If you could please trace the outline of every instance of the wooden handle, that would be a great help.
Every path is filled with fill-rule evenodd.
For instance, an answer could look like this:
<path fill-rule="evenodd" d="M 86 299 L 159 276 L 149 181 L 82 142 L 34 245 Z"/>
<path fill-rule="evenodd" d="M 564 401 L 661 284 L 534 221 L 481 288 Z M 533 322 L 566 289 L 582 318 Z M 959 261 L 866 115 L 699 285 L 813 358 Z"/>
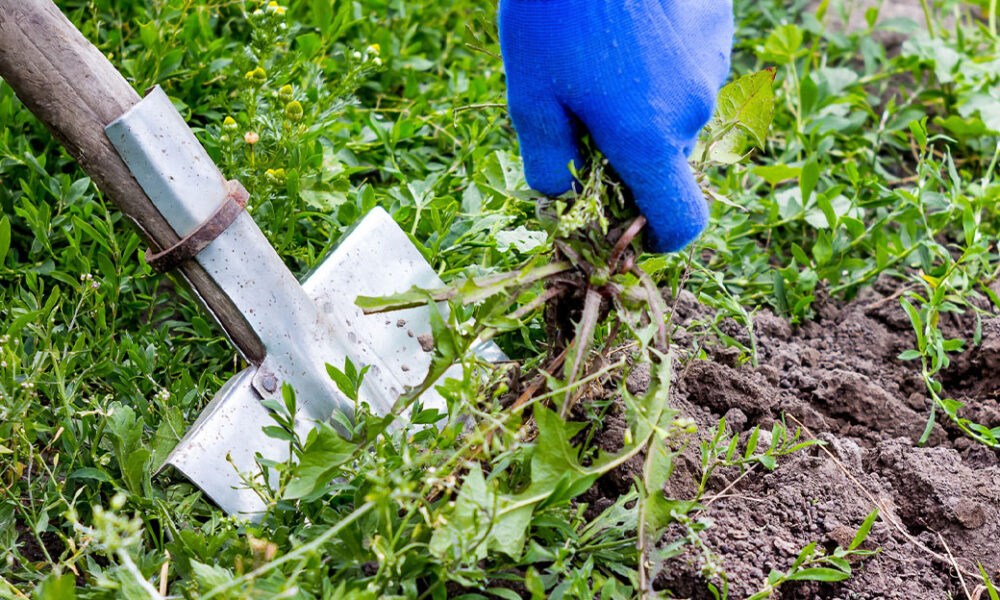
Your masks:
<path fill-rule="evenodd" d="M 22 103 L 50 130 L 108 198 L 135 224 L 147 242 L 158 249 L 171 247 L 179 238 L 140 187 L 105 135 L 104 127 L 140 101 L 139 95 L 97 48 L 86 39 L 50 0 L 0 0 L 0 77 L 11 86 Z M 263 345 L 238 311 L 199 264 L 189 260 L 179 270 L 248 361 L 257 364 L 264 359 L 265 351 Z"/>

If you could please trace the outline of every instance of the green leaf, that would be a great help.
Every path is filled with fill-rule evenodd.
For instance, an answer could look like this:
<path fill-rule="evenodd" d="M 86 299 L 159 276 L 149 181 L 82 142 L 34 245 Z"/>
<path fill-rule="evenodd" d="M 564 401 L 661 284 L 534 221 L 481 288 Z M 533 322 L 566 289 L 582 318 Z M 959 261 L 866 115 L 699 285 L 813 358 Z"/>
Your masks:
<path fill-rule="evenodd" d="M 187 426 L 181 411 L 177 406 L 170 406 L 164 410 L 164 417 L 156 431 L 153 452 L 151 459 L 151 466 L 155 469 L 159 468 L 185 433 Z"/>
<path fill-rule="evenodd" d="M 445 526 L 435 529 L 429 547 L 432 554 L 441 557 L 453 555 L 452 548 L 460 554 L 489 531 L 487 541 L 476 546 L 476 558 L 485 559 L 490 548 L 516 559 L 520 557 L 526 538 L 527 528 L 531 521 L 533 506 L 529 504 L 504 512 L 499 509 L 509 506 L 510 497 L 500 497 L 492 487 L 488 486 L 478 463 L 469 463 L 468 472 Z"/>
<path fill-rule="evenodd" d="M 767 469 L 772 471 L 776 468 L 777 464 L 776 460 L 773 456 L 769 455 L 762 455 L 758 458 L 758 462 Z"/>
<path fill-rule="evenodd" d="M 544 600 L 546 597 L 546 588 L 543 581 L 534 567 L 528 567 L 528 568 L 525 574 L 525 586 L 531 594 L 531 600 Z"/>
<path fill-rule="evenodd" d="M 1000 596 L 986 571 L 982 564 L 978 564 L 982 577 L 983 583 L 986 588 L 989 595 L 990 600 L 1000 600 Z"/>
<path fill-rule="evenodd" d="M 512 590 L 505 588 L 492 587 L 485 590 L 487 593 L 502 599 L 511 600 L 521 600 L 521 596 Z"/>
<path fill-rule="evenodd" d="M 781 65 L 789 64 L 800 52 L 804 39 L 804 31 L 796 25 L 788 24 L 774 29 L 768 37 L 760 54 L 760 59 L 765 62 L 771 62 Z"/>
<path fill-rule="evenodd" d="M 76 597 L 75 578 L 71 573 L 62 574 L 50 573 L 38 586 L 35 593 L 37 600 L 74 600 Z"/>
<path fill-rule="evenodd" d="M 940 127 L 946 130 L 956 137 L 963 140 L 981 137 L 989 134 L 990 130 L 979 117 L 963 118 L 957 115 L 952 115 L 945 119 L 939 117 L 935 118 L 934 123 Z M 922 132 L 922 135 L 913 134 L 917 138 L 922 147 L 926 147 L 926 132 Z"/>
<path fill-rule="evenodd" d="M 341 205 L 345 203 L 348 199 L 346 194 L 342 192 L 311 189 L 302 189 L 299 194 L 308 206 L 318 211 L 327 213 L 335 211 Z"/>
<path fill-rule="evenodd" d="M 805 253 L 804 251 L 798 244 L 792 243 L 791 246 L 791 251 L 793 256 L 798 262 L 800 266 L 804 267 L 808 266 L 812 264 L 812 262 Z"/>
<path fill-rule="evenodd" d="M 5 215 L 0 220 L 0 267 L 2 267 L 7 253 L 9 251 L 11 239 L 11 228 L 9 220 Z"/>
<path fill-rule="evenodd" d="M 435 350 L 435 359 L 446 362 L 451 363 L 455 361 L 459 358 L 459 344 L 455 338 L 454 332 L 449 328 L 443 316 L 436 306 L 431 305 L 428 312 Z"/>
<path fill-rule="evenodd" d="M 310 3 L 311 8 L 310 13 L 311 18 L 313 18 L 315 23 L 319 24 L 325 34 L 328 28 L 330 23 L 333 19 L 333 2 L 330 0 L 312 0 Z"/>
<path fill-rule="evenodd" d="M 944 351 L 949 352 L 959 352 L 963 350 L 965 342 L 965 340 L 959 339 L 950 339 L 942 341 L 942 347 Z"/>
<path fill-rule="evenodd" d="M 898 360 L 904 361 L 908 361 L 920 358 L 924 355 L 916 350 L 911 349 L 905 351 L 898 355 Z"/>
<path fill-rule="evenodd" d="M 87 479 L 96 481 L 109 483 L 113 482 L 112 477 L 102 470 L 95 467 L 83 467 L 72 472 L 68 477 L 68 479 Z"/>
<path fill-rule="evenodd" d="M 798 178 L 802 173 L 803 169 L 799 167 L 792 167 L 781 164 L 776 165 L 764 166 L 755 166 L 752 170 L 753 173 L 766 181 L 773 186 L 784 181 Z"/>
<path fill-rule="evenodd" d="M 803 205 L 806 205 L 810 199 L 815 189 L 819 179 L 820 173 L 820 169 L 818 164 L 815 160 L 811 160 L 803 166 L 800 178 L 801 201 Z"/>
<path fill-rule="evenodd" d="M 663 487 L 673 472 L 674 466 L 674 460 L 679 452 L 669 450 L 658 436 L 655 435 L 649 446 L 643 481 L 646 497 L 643 503 L 643 514 L 639 516 L 647 525 L 647 531 L 651 541 L 658 538 L 662 529 L 674 522 L 676 514 L 685 514 L 699 506 L 694 502 L 677 500 L 665 497 Z"/>
<path fill-rule="evenodd" d="M 433 290 L 425 290 L 414 286 L 407 292 L 385 297 L 358 296 L 354 303 L 367 314 L 399 310 L 427 305 L 431 301 L 436 302 L 460 298 L 465 305 L 485 300 L 514 286 L 523 286 L 571 269 L 573 265 L 564 261 L 554 263 L 547 263 L 525 272 L 514 272 L 476 280 L 468 279 L 456 284 Z"/>
<path fill-rule="evenodd" d="M 115 439 L 116 451 L 121 461 L 135 448 L 139 441 L 142 431 L 142 426 L 137 427 L 135 413 L 131 407 L 116 401 L 112 403 L 107 420 L 108 427 Z"/>
<path fill-rule="evenodd" d="M 804 569 L 790 575 L 785 579 L 788 581 L 809 581 L 832 582 L 842 581 L 850 577 L 850 574 L 836 569 L 818 567 Z"/>
<path fill-rule="evenodd" d="M 830 0 L 822 0 L 817 7 L 816 12 L 816 19 L 821 22 L 825 19 L 829 6 Z"/>
<path fill-rule="evenodd" d="M 853 550 L 859 547 L 865 540 L 879 515 L 879 510 L 876 509 L 868 515 L 856 534 L 848 548 L 848 550 Z"/>
<path fill-rule="evenodd" d="M 735 164 L 741 160 L 749 144 L 763 149 L 774 115 L 774 98 L 773 87 L 774 71 L 766 70 L 741 77 L 726 86 L 720 91 L 716 112 L 708 126 L 710 138 L 719 136 L 708 148 L 708 159 L 723 164 Z"/>
<path fill-rule="evenodd" d="M 866 228 L 865 223 L 856 218 L 849 216 L 843 216 L 840 220 L 841 224 L 845 227 L 853 239 L 859 239 L 865 234 Z"/>
<path fill-rule="evenodd" d="M 815 550 L 816 546 L 816 542 L 812 542 L 802 549 L 792 566 L 791 569 L 794 570 L 801 566 L 804 562 L 812 556 Z"/>
<path fill-rule="evenodd" d="M 747 442 L 746 449 L 744 454 L 744 458 L 748 459 L 752 456 L 755 451 L 757 447 L 759 436 L 760 431 L 760 427 L 758 426 L 753 429 Z"/>
<path fill-rule="evenodd" d="M 538 441 L 532 457 L 532 481 L 546 482 L 549 487 L 555 485 L 568 473 L 584 474 L 578 458 L 579 450 L 570 441 L 587 424 L 566 421 L 553 411 L 540 406 L 535 408 L 535 417 L 538 430 Z M 583 487 L 579 494 L 589 488 L 588 481 L 578 481 L 572 485 L 577 488 Z"/>
<path fill-rule="evenodd" d="M 206 591 L 223 585 L 229 582 L 233 579 L 232 573 L 228 570 L 220 566 L 204 564 L 196 560 L 191 560 L 191 566 L 195 580 L 203 591 Z"/>
<path fill-rule="evenodd" d="M 357 401 L 359 394 L 359 390 L 362 384 L 365 374 L 368 372 L 370 365 L 365 365 L 359 372 L 349 357 L 345 357 L 345 363 L 343 371 L 328 363 L 326 365 L 326 369 L 328 374 L 335 383 L 340 391 L 352 400 Z"/>
<path fill-rule="evenodd" d="M 147 493 L 151 489 L 149 464 L 151 455 L 150 451 L 144 448 L 139 448 L 134 450 L 129 454 L 124 466 L 123 473 L 127 488 L 133 493 L 138 495 Z"/>
<path fill-rule="evenodd" d="M 817 266 L 823 266 L 830 262 L 833 256 L 833 250 L 828 231 L 822 230 L 818 232 L 816 241 L 812 249 L 812 253 L 816 261 Z"/>
<path fill-rule="evenodd" d="M 900 298 L 900 302 L 910 319 L 918 341 L 918 348 L 922 354 L 926 349 L 926 343 L 924 335 L 923 324 L 919 311 L 905 298 Z"/>
<path fill-rule="evenodd" d="M 498 231 L 494 237 L 497 243 L 497 250 L 506 253 L 512 248 L 516 249 L 519 253 L 528 253 L 542 246 L 546 243 L 548 236 L 545 232 L 539 231 L 532 231 L 523 226 L 520 226 L 513 230 Z"/>
<path fill-rule="evenodd" d="M 310 496 L 324 489 L 336 476 L 342 466 L 351 459 L 357 446 L 344 438 L 329 424 L 323 423 L 310 434 L 303 449 L 302 455 L 296 468 L 294 477 L 286 489 L 284 497 L 291 500 Z"/>
<path fill-rule="evenodd" d="M 817 203 L 825 218 L 825 223 L 831 230 L 836 228 L 838 219 L 837 214 L 832 205 L 829 198 L 821 194 L 817 198 Z"/>
<path fill-rule="evenodd" d="M 928 138 L 928 132 L 926 127 L 927 117 L 922 118 L 922 119 L 910 121 L 908 125 L 911 134 L 917 142 L 922 152 L 926 150 Z"/>

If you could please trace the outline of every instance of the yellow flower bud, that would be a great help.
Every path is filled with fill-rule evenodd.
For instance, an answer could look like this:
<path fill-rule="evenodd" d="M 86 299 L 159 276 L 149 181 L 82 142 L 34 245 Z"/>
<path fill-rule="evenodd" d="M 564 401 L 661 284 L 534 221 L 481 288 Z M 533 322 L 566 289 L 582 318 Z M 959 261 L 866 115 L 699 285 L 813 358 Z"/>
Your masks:
<path fill-rule="evenodd" d="M 287 104 L 284 112 L 287 119 L 294 122 L 298 122 L 302 119 L 304 112 L 303 108 L 300 102 L 296 101 L 293 101 Z"/>
<path fill-rule="evenodd" d="M 245 73 L 245 78 L 251 83 L 259 86 L 265 84 L 267 80 L 267 73 L 263 68 L 259 67 Z"/>

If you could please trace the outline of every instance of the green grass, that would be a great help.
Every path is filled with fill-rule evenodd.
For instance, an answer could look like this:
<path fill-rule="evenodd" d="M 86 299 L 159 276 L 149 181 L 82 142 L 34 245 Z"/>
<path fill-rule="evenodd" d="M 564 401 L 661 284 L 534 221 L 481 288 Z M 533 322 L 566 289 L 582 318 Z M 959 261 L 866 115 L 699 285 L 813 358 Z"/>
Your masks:
<path fill-rule="evenodd" d="M 534 402 L 537 437 L 523 435 L 524 412 L 504 409 L 505 372 L 481 382 L 476 365 L 459 350 L 486 327 L 526 371 L 545 362 L 546 338 L 537 285 L 497 294 L 486 303 L 455 303 L 451 322 L 436 323 L 436 366 L 459 362 L 466 376 L 444 387 L 451 415 L 423 415 L 442 429 L 384 432 L 385 421 L 362 413 L 349 443 L 327 426 L 312 439 L 293 441 L 300 465 L 273 465 L 282 474 L 279 490 L 259 489 L 273 504 L 265 523 L 251 526 L 226 517 L 176 473 L 151 474 L 213 394 L 242 364 L 187 291 L 151 273 L 141 260 L 141 241 L 5 85 L 0 84 L 0 492 L 0 598 L 149 598 L 162 586 L 174 597 L 417 598 L 631 598 L 639 596 L 658 566 L 644 562 L 662 526 L 680 523 L 690 531 L 685 543 L 697 550 L 702 523 L 692 499 L 665 499 L 660 492 L 675 444 L 692 441 L 691 425 L 665 408 L 667 374 L 641 399 L 626 394 L 619 366 L 589 376 L 609 375 L 632 412 L 632 438 L 619 455 L 603 456 L 570 440 L 594 434 L 608 406 L 590 406 L 585 420 L 569 423 L 558 415 L 564 398 L 586 381 L 587 351 L 548 383 L 553 410 Z M 172 97 L 227 176 L 240 179 L 251 193 L 251 213 L 295 273 L 306 273 L 357 219 L 376 204 L 389 210 L 447 282 L 545 265 L 554 235 L 596 248 L 587 268 L 601 269 L 607 249 L 587 230 L 557 232 L 536 214 L 535 196 L 526 188 L 506 112 L 492 1 L 300 1 L 278 9 L 231 2 L 73 0 L 59 4 L 139 90 L 158 83 Z M 995 314 L 1000 301 L 989 288 L 996 275 L 999 185 L 995 182 L 1000 116 L 996 32 L 968 16 L 969 3 L 946 1 L 928 7 L 936 38 L 899 23 L 913 35 L 891 56 L 865 31 L 842 35 L 829 26 L 836 2 L 825 16 L 777 0 L 738 3 L 737 75 L 775 67 L 774 126 L 750 160 L 737 166 L 700 163 L 704 184 L 717 196 L 710 228 L 690 253 L 641 257 L 637 264 L 658 285 L 689 290 L 723 317 L 750 325 L 752 312 L 766 306 L 795 321 L 808 320 L 818 290 L 849 299 L 880 276 L 899 279 L 918 342 L 904 358 L 920 361 L 937 417 L 955 420 L 971 436 L 995 447 L 1000 433 L 961 420 L 959 404 L 942 396 L 937 377 L 952 353 L 979 340 L 945 340 L 937 324 L 941 313 Z M 647 452 L 644 480 L 594 521 L 572 498 L 630 452 Z M 738 448 L 720 424 L 700 450 L 706 475 L 721 465 L 774 465 L 797 444 L 794 432 L 774 431 L 770 449 Z M 639 317 L 656 308 L 621 304 L 615 314 L 629 324 L 612 340 L 612 319 L 594 325 L 592 346 L 638 340 L 639 360 L 657 360 L 655 334 Z M 807 546 L 793 572 L 773 574 L 759 599 L 784 580 L 847 577 L 845 550 L 830 558 Z M 649 301 L 637 276 L 615 275 L 622 286 Z M 584 200 L 607 202 L 609 187 L 597 180 Z M 956 13 L 965 25 L 956 34 L 938 20 Z M 470 415 L 479 426 L 468 433 L 458 414 Z M 725 574 L 709 573 L 714 586 L 724 591 Z M 358 381 L 340 364 L 347 391 Z M 757 360 L 751 343 L 742 359 Z"/>

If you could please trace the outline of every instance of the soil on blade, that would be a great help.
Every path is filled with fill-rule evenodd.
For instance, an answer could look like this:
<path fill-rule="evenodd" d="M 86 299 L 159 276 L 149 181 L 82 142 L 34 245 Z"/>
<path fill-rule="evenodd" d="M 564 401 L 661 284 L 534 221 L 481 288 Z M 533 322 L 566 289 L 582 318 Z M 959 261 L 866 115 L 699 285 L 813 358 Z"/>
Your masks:
<path fill-rule="evenodd" d="M 755 424 L 767 429 L 784 415 L 790 430 L 802 425 L 805 437 L 827 442 L 780 460 L 778 468 L 770 473 L 758 466 L 742 479 L 738 470 L 720 470 L 713 477 L 704 501 L 709 506 L 701 515 L 714 524 L 701 536 L 729 577 L 729 598 L 742 599 L 762 589 L 770 569 L 787 570 L 803 547 L 814 542 L 830 550 L 848 545 L 866 516 L 877 507 L 882 512 L 864 547 L 881 551 L 876 556 L 855 562 L 855 576 L 843 583 L 791 583 L 781 587 L 773 598 L 818 600 L 879 599 L 933 600 L 963 597 L 976 594 L 978 563 L 992 576 L 1000 574 L 1000 456 L 938 419 L 925 446 L 917 446 L 931 408 L 917 362 L 900 362 L 896 356 L 915 345 L 912 327 L 899 305 L 894 283 L 884 280 L 847 305 L 820 298 L 815 321 L 795 327 L 766 311 L 754 318 L 759 367 L 739 363 L 739 353 L 723 347 L 707 348 L 710 359 L 678 363 L 671 401 L 705 431 L 725 415 L 728 428 L 745 439 Z M 989 427 L 1000 425 L 1000 318 L 982 322 L 982 343 L 958 357 L 943 378 L 946 395 L 968 404 L 963 415 Z M 670 562 L 654 585 L 678 598 L 708 599 L 704 555 L 692 552 Z M 630 486 L 642 463 L 640 458 L 601 479 L 585 498 L 596 511 Z M 693 447 L 677 458 L 677 469 L 666 491 L 672 498 L 691 498 L 701 469 Z M 676 317 L 691 331 L 712 315 L 689 294 L 679 297 Z M 944 324 L 948 336 L 972 339 L 976 321 L 957 319 Z M 612 422 L 598 442 L 613 449 L 621 435 Z M 748 329 L 729 322 L 726 333 L 750 345 Z M 633 374 L 627 384 L 639 392 L 649 381 L 641 371 Z M 762 431 L 762 444 L 769 444 L 769 434 Z"/>

